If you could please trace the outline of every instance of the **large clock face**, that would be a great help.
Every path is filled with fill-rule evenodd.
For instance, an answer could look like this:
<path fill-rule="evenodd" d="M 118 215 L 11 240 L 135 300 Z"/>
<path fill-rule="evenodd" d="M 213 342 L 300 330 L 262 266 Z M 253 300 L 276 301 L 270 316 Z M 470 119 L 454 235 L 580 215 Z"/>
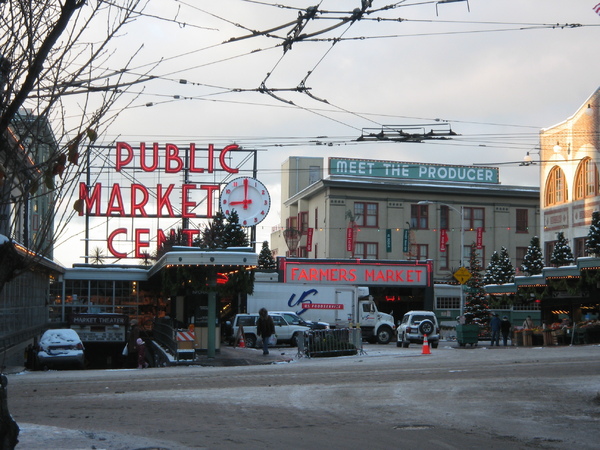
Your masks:
<path fill-rule="evenodd" d="M 236 211 L 239 217 L 240 224 L 244 226 L 252 226 L 257 224 L 264 220 L 270 208 L 270 196 L 266 188 L 261 182 L 254 178 L 248 177 L 240 177 L 229 182 L 222 191 L 220 197 L 220 204 L 222 212 L 226 215 L 230 215 L 232 210 Z"/>

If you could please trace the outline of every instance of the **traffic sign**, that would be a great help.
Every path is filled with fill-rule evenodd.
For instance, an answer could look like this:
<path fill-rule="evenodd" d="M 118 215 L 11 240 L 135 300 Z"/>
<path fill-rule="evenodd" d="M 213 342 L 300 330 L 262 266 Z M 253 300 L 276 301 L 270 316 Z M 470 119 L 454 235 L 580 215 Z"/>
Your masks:
<path fill-rule="evenodd" d="M 461 267 L 453 274 L 454 278 L 462 285 L 466 283 L 471 277 L 471 272 L 470 274 L 469 270 L 464 267 Z"/>

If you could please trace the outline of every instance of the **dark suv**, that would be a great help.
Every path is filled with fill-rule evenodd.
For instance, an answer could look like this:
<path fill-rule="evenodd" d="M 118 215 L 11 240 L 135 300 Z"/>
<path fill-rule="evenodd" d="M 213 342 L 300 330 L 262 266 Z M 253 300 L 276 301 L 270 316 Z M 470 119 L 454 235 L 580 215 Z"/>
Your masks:
<path fill-rule="evenodd" d="M 423 344 L 424 339 L 424 335 L 427 335 L 427 339 L 432 348 L 437 348 L 439 343 L 439 338 L 440 330 L 437 319 L 434 312 L 430 311 L 410 311 L 404 315 L 402 321 L 400 321 L 396 330 L 397 334 L 397 346 L 407 348 L 410 343 Z"/>

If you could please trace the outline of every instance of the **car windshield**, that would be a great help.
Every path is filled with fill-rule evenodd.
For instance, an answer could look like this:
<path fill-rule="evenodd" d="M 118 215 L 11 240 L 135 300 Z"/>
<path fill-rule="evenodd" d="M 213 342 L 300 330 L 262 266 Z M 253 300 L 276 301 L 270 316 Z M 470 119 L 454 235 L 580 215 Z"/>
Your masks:
<path fill-rule="evenodd" d="M 283 315 L 287 322 L 293 325 L 306 325 L 306 322 L 295 314 L 287 313 Z"/>

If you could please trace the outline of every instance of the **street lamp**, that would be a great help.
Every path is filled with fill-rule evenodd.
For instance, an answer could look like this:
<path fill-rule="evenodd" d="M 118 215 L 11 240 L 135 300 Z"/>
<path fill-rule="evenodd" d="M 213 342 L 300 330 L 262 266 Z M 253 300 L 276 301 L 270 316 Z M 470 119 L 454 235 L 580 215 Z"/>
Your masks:
<path fill-rule="evenodd" d="M 460 267 L 463 268 L 464 244 L 464 206 L 460 205 L 460 210 L 454 206 L 441 202 L 424 200 L 417 203 L 418 205 L 433 204 L 437 204 L 445 206 L 454 211 L 460 215 L 460 229 L 461 235 L 460 258 Z M 463 286 L 461 283 L 460 296 L 460 317 L 462 317 L 464 313 L 464 297 Z"/>

